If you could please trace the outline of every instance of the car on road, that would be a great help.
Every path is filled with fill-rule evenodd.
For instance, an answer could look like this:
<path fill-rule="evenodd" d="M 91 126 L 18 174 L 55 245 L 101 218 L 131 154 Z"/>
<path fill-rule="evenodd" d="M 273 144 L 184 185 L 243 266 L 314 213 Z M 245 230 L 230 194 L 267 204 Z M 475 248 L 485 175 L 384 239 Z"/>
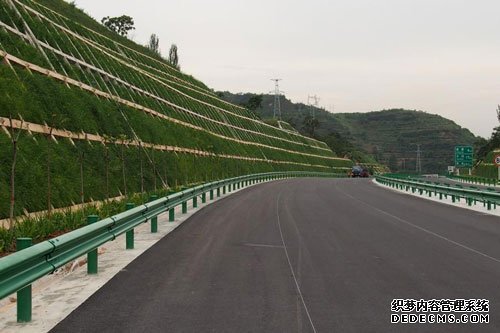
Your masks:
<path fill-rule="evenodd" d="M 370 175 L 368 169 L 364 168 L 363 167 L 360 177 L 364 178 L 368 178 Z"/>
<path fill-rule="evenodd" d="M 369 177 L 369 172 L 367 169 L 357 165 L 355 166 L 353 166 L 350 172 L 349 176 L 352 178 L 360 177 L 365 178 Z"/>

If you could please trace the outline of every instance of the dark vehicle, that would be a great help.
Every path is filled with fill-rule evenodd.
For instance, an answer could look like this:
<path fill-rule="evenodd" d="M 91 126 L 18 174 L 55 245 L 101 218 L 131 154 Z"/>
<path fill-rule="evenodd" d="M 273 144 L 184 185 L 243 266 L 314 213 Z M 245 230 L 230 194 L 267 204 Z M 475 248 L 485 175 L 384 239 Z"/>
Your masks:
<path fill-rule="evenodd" d="M 351 170 L 350 175 L 352 178 L 359 177 L 360 177 L 363 170 L 360 166 L 353 166 Z"/>
<path fill-rule="evenodd" d="M 353 166 L 350 173 L 350 177 L 354 178 L 356 177 L 360 177 L 365 178 L 369 177 L 369 172 L 367 169 L 360 166 Z"/>

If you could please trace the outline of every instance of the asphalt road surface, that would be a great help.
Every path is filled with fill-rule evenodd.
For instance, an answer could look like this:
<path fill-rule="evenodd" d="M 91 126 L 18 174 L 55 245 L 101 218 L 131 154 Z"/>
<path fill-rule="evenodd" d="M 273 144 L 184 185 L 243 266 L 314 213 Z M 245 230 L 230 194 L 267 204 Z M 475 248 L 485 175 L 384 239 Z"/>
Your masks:
<path fill-rule="evenodd" d="M 203 209 L 134 261 L 52 330 L 56 332 L 500 332 L 500 221 L 497 217 L 446 205 L 384 189 L 365 179 L 315 179 L 309 178 L 277 181 L 248 188 Z M 392 299 L 489 299 L 489 324 L 391 324 L 391 303 Z"/>

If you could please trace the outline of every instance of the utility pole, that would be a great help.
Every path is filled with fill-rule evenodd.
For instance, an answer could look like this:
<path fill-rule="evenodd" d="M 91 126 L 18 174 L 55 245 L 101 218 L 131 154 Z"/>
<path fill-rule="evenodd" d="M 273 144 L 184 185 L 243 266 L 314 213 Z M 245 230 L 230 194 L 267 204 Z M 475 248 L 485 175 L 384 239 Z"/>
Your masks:
<path fill-rule="evenodd" d="M 283 92 L 279 90 L 279 81 L 283 79 L 270 79 L 275 82 L 274 97 L 273 117 L 275 120 L 278 114 L 279 118 L 279 120 L 281 120 L 281 116 L 280 99 L 281 93 L 283 93 Z M 270 92 L 273 93 L 273 91 Z"/>
<path fill-rule="evenodd" d="M 310 95 L 308 95 L 308 100 L 307 102 L 309 106 L 314 106 L 316 108 L 313 108 L 311 107 L 311 114 L 313 119 L 315 119 L 315 109 L 319 107 L 319 102 L 320 98 L 315 95 L 314 96 Z M 311 105 L 310 100 L 313 100 L 314 102 L 314 104 L 312 104 Z"/>
<path fill-rule="evenodd" d="M 420 144 L 417 144 L 417 151 L 416 168 L 416 172 L 417 174 L 421 174 L 422 170 L 421 163 L 421 153 Z"/>

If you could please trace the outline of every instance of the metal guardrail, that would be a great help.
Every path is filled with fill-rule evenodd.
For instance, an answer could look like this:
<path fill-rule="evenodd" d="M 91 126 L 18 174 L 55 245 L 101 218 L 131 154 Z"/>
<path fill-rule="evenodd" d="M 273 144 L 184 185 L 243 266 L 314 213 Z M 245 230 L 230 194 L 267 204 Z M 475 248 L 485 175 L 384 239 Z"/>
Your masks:
<path fill-rule="evenodd" d="M 437 182 L 433 183 L 429 181 L 418 180 L 414 179 L 407 179 L 390 176 L 376 176 L 376 181 L 384 185 L 402 190 L 409 191 L 413 193 L 425 194 L 430 197 L 438 195 L 440 200 L 449 196 L 451 197 L 453 203 L 465 198 L 466 203 L 471 206 L 480 202 L 490 210 L 500 204 L 500 194 L 493 189 L 481 190 L 477 189 L 465 188 L 458 184 L 454 186 L 447 184 L 442 184 Z"/>
<path fill-rule="evenodd" d="M 31 321 L 31 284 L 43 276 L 53 273 L 56 269 L 77 258 L 88 253 L 88 270 L 90 274 L 97 273 L 97 248 L 107 242 L 125 233 L 127 249 L 133 248 L 133 229 L 139 225 L 148 221 L 152 221 L 151 231 L 155 232 L 157 225 L 153 226 L 159 214 L 169 211 L 169 221 L 174 221 L 174 208 L 182 204 L 182 213 L 187 212 L 187 202 L 193 199 L 193 207 L 197 206 L 198 197 L 202 197 L 202 202 L 206 202 L 206 195 L 210 193 L 210 199 L 214 199 L 214 190 L 219 197 L 222 188 L 223 194 L 239 188 L 261 182 L 285 178 L 302 177 L 345 177 L 345 174 L 337 174 L 306 172 L 274 172 L 270 173 L 247 175 L 208 183 L 184 190 L 133 208 L 129 204 L 126 211 L 99 221 L 97 216 L 89 216 L 89 225 L 49 240 L 31 246 L 31 239 L 18 239 L 18 249 L 24 249 L 0 259 L 0 300 L 17 291 L 18 295 L 18 322 L 26 322 Z"/>
<path fill-rule="evenodd" d="M 498 185 L 499 181 L 496 179 L 492 178 L 488 178 L 472 176 L 466 176 L 448 175 L 447 178 L 454 180 L 460 180 L 464 182 L 481 185 L 485 185 L 491 186 Z"/>

